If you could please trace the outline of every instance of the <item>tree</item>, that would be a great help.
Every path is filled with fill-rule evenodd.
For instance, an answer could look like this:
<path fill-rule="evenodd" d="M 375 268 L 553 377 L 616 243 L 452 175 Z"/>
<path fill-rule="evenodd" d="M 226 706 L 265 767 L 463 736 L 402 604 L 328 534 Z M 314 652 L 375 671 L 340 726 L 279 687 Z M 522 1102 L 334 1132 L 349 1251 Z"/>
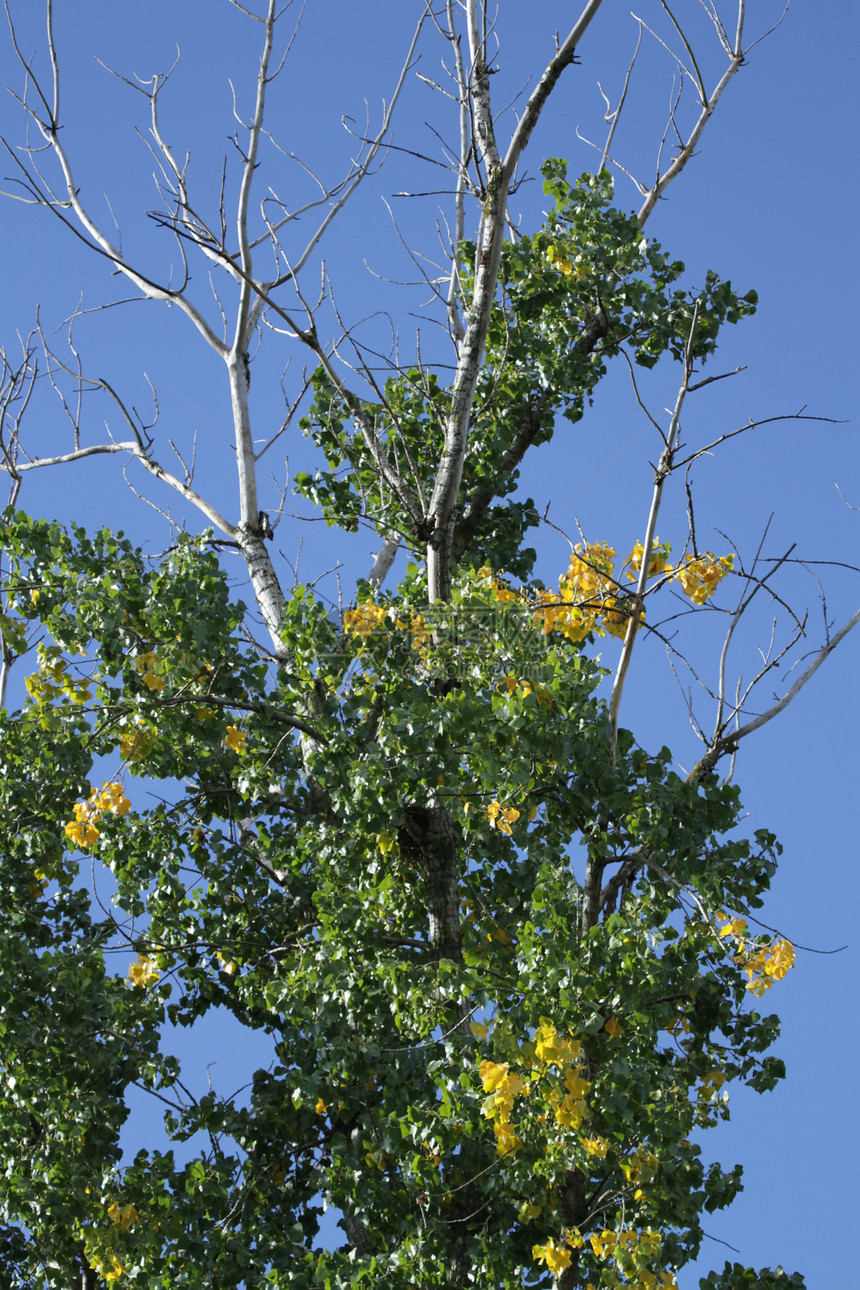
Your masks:
<path fill-rule="evenodd" d="M 754 712 L 754 683 L 804 648 L 806 624 L 776 588 L 785 560 L 699 546 L 693 509 L 680 555 L 656 536 L 663 493 L 734 432 L 690 438 L 681 421 L 723 374 L 707 369 L 721 329 L 754 313 L 757 298 L 710 271 L 701 287 L 642 228 L 694 152 L 722 94 L 752 48 L 742 0 L 730 25 L 704 5 L 704 33 L 655 4 L 694 106 L 674 100 L 667 128 L 678 146 L 642 191 L 638 215 L 618 209 L 607 167 L 637 57 L 627 68 L 594 169 L 576 180 L 558 159 L 541 166 L 548 215 L 527 228 L 516 219 L 526 149 L 543 111 L 603 18 L 601 0 L 589 0 L 504 131 L 494 84 L 494 22 L 477 1 L 416 9 L 414 34 L 379 124 L 350 125 L 357 152 L 343 174 L 286 203 L 262 171 L 278 154 L 265 117 L 295 35 L 273 2 L 253 10 L 234 2 L 223 19 L 262 43 L 252 106 L 236 87 L 234 148 L 210 207 L 161 122 L 167 76 L 120 79 L 144 98 L 162 206 L 150 216 L 180 268 L 158 269 L 92 214 L 60 112 L 60 58 L 49 1 L 46 68 L 31 58 L 10 14 L 29 132 L 10 190 L 58 219 L 140 295 L 178 310 L 225 367 L 235 443 L 238 506 L 197 482 L 195 457 L 179 444 L 172 472 L 155 433 L 112 380 L 91 378 L 72 338 L 62 358 L 38 326 L 6 371 L 2 453 L 14 500 L 32 471 L 118 453 L 205 516 L 205 532 L 174 524 L 167 553 L 153 559 L 125 537 L 6 513 L 4 524 L 3 685 L 27 658 L 26 697 L 3 715 L 3 797 L 4 1251 L 8 1285 L 285 1286 L 669 1286 L 702 1243 L 702 1214 L 729 1204 L 741 1186 L 740 1169 L 703 1168 L 696 1133 L 728 1115 L 726 1085 L 771 1089 L 783 1071 L 769 1051 L 779 1024 L 757 1002 L 792 965 L 793 946 L 753 923 L 779 854 L 773 834 L 739 831 L 740 792 L 718 772 L 803 687 L 860 615 L 820 642 L 789 687 Z M 624 563 L 602 534 L 572 542 L 568 569 L 549 587 L 536 577 L 528 536 L 542 518 L 517 487 L 528 454 L 581 420 L 612 361 L 628 371 L 659 448 L 647 527 Z M 320 263 L 329 229 L 379 162 L 405 157 L 407 185 L 441 159 L 450 212 L 439 226 L 440 267 L 412 254 L 442 340 L 426 324 L 411 358 L 343 316 L 338 278 Z M 698 763 L 682 777 L 666 748 L 650 754 L 620 722 L 626 681 L 643 636 L 668 640 L 668 615 L 721 603 L 728 629 Z M 328 526 L 377 534 L 379 555 L 344 607 L 272 557 L 279 519 L 259 505 L 260 460 L 297 420 L 315 460 L 293 483 Z M 270 1042 L 273 1060 L 240 1096 L 187 1088 L 171 1048 L 173 1033 L 221 1012 Z M 442 49 L 449 80 L 433 90 L 455 116 L 457 145 L 430 157 L 392 139 L 392 121 L 423 41 Z M 285 337 L 308 367 L 288 384 L 281 427 L 261 441 L 250 415 L 269 340 Z M 728 648 L 762 599 L 785 616 L 752 687 L 732 688 Z M 166 1104 L 166 1141 L 123 1160 L 118 1139 L 135 1088 Z M 37 456 L 25 427 L 46 376 L 71 417 L 71 445 Z M 659 364 L 678 368 L 669 421 L 649 411 L 640 381 Z M 800 1277 L 728 1265 L 706 1285 L 801 1286 Z M 594 642 L 617 637 L 620 658 L 604 699 Z M 251 607 L 230 593 L 236 556 L 248 573 Z M 341 1215 L 337 1241 L 318 1239 L 323 1203 Z M 107 410 L 108 435 L 98 439 L 87 414 L 96 397 Z M 214 308 L 198 289 L 199 263 L 212 273 Z M 406 554 L 396 591 L 384 590 L 399 548 Z M 81 878 L 97 863 L 96 902 Z"/>

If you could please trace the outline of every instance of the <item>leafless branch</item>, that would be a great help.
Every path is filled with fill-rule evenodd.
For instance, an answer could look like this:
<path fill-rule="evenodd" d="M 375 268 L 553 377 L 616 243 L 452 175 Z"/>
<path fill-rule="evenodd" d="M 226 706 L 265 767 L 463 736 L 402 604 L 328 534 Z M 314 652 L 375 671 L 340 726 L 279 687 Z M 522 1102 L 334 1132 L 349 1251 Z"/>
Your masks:
<path fill-rule="evenodd" d="M 698 301 L 694 308 L 686 349 L 683 374 L 668 431 L 664 437 L 664 447 L 656 471 L 650 511 L 647 522 L 637 586 L 633 599 L 621 655 L 615 675 L 609 706 L 610 728 L 609 753 L 613 765 L 615 759 L 620 703 L 639 625 L 655 537 L 657 521 L 665 482 L 675 468 L 674 456 L 680 442 L 680 418 L 693 370 L 693 351 L 699 310 Z"/>
<path fill-rule="evenodd" d="M 737 22 L 735 39 L 729 53 L 729 63 L 711 94 L 707 94 L 697 62 L 693 59 L 693 70 L 686 68 L 678 55 L 673 55 L 681 68 L 697 85 L 700 104 L 700 114 L 685 139 L 679 141 L 679 150 L 671 164 L 662 172 L 658 162 L 657 178 L 648 192 L 639 212 L 640 222 L 644 223 L 667 188 L 681 172 L 693 155 L 703 132 L 727 86 L 743 64 L 747 53 L 743 46 L 743 35 L 746 5 L 746 0 L 738 0 Z M 710 15 L 722 44 L 725 31 L 715 14 Z M 691 56 L 692 52 L 682 33 L 682 39 Z M 664 4 L 674 24 L 675 20 Z M 674 126 L 674 112 L 671 120 Z"/>
<path fill-rule="evenodd" d="M 787 692 L 762 714 L 745 724 L 714 739 L 706 753 L 687 778 L 692 782 L 698 781 L 714 768 L 722 756 L 735 750 L 739 741 L 768 723 L 790 704 L 832 652 L 860 621 L 859 609 L 843 626 L 818 652 L 811 663 Z"/>
<path fill-rule="evenodd" d="M 610 156 L 613 139 L 618 125 L 627 95 L 634 66 L 641 46 L 643 23 L 633 15 L 638 24 L 638 29 L 636 45 L 626 73 L 622 89 L 617 106 L 613 109 L 608 98 L 599 82 L 598 87 L 606 105 L 605 122 L 610 126 L 598 170 L 602 171 L 606 166 L 608 157 Z"/>

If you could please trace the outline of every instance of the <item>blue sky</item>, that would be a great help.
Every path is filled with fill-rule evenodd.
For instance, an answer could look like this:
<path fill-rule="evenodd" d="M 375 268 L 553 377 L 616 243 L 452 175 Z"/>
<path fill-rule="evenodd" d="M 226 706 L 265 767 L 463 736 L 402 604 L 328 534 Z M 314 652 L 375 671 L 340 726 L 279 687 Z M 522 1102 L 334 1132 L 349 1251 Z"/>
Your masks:
<path fill-rule="evenodd" d="M 860 25 L 854 5 L 796 0 L 780 28 L 756 49 L 727 92 L 692 161 L 647 226 L 699 284 L 709 266 L 760 296 L 759 313 L 728 334 L 712 370 L 748 369 L 691 399 L 684 425 L 690 443 L 703 443 L 751 420 L 806 410 L 843 423 L 781 422 L 743 435 L 702 462 L 693 480 L 700 545 L 751 551 L 769 522 L 768 553 L 857 563 L 858 516 L 840 498 L 860 507 L 856 377 L 857 167 L 854 61 Z M 747 1189 L 730 1212 L 709 1219 L 707 1230 L 740 1251 L 706 1246 L 701 1272 L 729 1258 L 803 1271 L 812 1290 L 845 1283 L 847 1224 L 858 1124 L 856 1104 L 857 842 L 852 808 L 857 780 L 859 632 L 845 642 L 788 711 L 745 743 L 736 766 L 751 827 L 772 827 L 785 846 L 783 864 L 762 917 L 799 945 L 840 954 L 800 953 L 795 971 L 766 997 L 784 1020 L 780 1045 L 790 1076 L 776 1094 L 733 1096 L 734 1119 L 705 1144 L 726 1163 L 744 1162 Z M 92 0 L 58 0 L 55 25 L 64 67 L 65 138 L 84 197 L 100 220 L 117 216 L 125 250 L 155 274 L 166 275 L 174 251 L 145 212 L 156 206 L 151 159 L 133 127 L 146 128 L 145 101 L 95 63 L 94 54 L 126 76 L 167 70 L 180 44 L 183 58 L 164 97 L 162 128 L 179 156 L 190 147 L 192 188 L 212 211 L 233 123 L 229 76 L 246 111 L 253 88 L 256 35 L 223 0 L 152 1 L 144 8 Z M 439 151 L 428 122 L 454 136 L 455 122 L 435 92 L 412 74 L 403 92 L 392 152 L 333 226 L 322 249 L 339 306 L 367 344 L 389 345 L 393 324 L 406 354 L 427 308 L 427 289 L 394 284 L 416 274 L 404 247 L 438 261 L 436 222 L 445 197 L 399 197 L 450 185 L 446 171 L 423 166 L 410 153 Z M 402 0 L 310 0 L 293 52 L 272 100 L 271 126 L 280 144 L 331 180 L 347 165 L 368 112 L 372 128 L 395 83 L 420 5 Z M 176 311 L 146 301 L 82 316 L 75 335 L 87 373 L 104 377 L 146 416 L 149 376 L 160 395 L 159 444 L 188 449 L 196 432 L 202 489 L 233 514 L 228 392 L 222 367 Z M 576 538 L 575 518 L 588 536 L 627 551 L 644 529 L 656 446 L 622 372 L 608 379 L 581 425 L 563 428 L 524 471 L 523 490 Z M 85 310 L 132 293 L 44 211 L 5 201 L 0 340 L 10 351 L 40 308 L 49 332 L 82 303 Z M 597 79 L 614 98 L 637 32 L 626 8 L 608 1 L 533 139 L 525 169 L 532 179 L 545 156 L 567 156 L 572 176 L 593 165 L 596 154 L 576 137 L 604 138 Z M 168 524 L 127 489 L 112 458 L 29 476 L 19 502 L 33 513 L 122 528 L 156 552 L 168 543 Z M 697 745 L 661 649 L 646 647 L 635 664 L 621 719 L 647 748 L 669 743 L 682 766 L 695 762 Z M 534 79 L 572 9 L 558 0 L 501 1 L 497 104 Z M 672 90 L 672 64 L 647 35 L 616 142 L 623 164 L 648 175 Z M 369 569 L 373 543 L 286 518 L 278 532 L 278 547 L 310 578 L 342 560 L 344 585 Z M 282 417 L 278 376 L 287 359 L 286 389 L 297 390 L 304 356 L 283 338 L 269 338 L 253 369 L 252 408 L 265 432 Z M 823 641 L 821 590 L 810 571 L 792 565 L 783 587 L 795 610 L 809 609 L 809 649 Z M 39 455 L 62 450 L 68 433 L 58 405 L 45 398 L 36 403 L 28 444 Z M 837 626 L 856 608 L 858 575 L 816 564 L 826 592 L 827 619 Z M 306 171 L 269 148 L 267 182 L 295 205 L 314 190 Z M 293 428 L 271 456 L 276 482 L 308 465 L 307 447 Z M 540 575 L 553 582 L 568 560 L 565 538 L 546 528 L 537 536 Z M 655 412 L 673 400 L 678 373 L 660 368 L 643 383 L 643 395 Z M 684 545 L 684 490 L 676 486 L 658 526 L 660 536 Z M 764 614 L 740 642 L 736 668 L 749 677 L 770 626 Z M 713 674 L 720 627 L 708 618 L 691 644 L 698 667 Z M 18 3 L 22 50 L 41 48 L 43 23 L 38 2 Z M 522 184 L 513 201 L 525 228 L 534 227 L 544 206 L 539 180 Z M 8 95 L 0 111 L 0 132 L 12 142 L 22 139 L 21 113 Z M 230 1088 L 229 1043 L 212 1034 L 213 1075 Z M 428 38 L 416 71 L 437 82 L 443 48 Z M 765 30 L 782 12 L 776 0 L 758 0 L 749 19 Z M 86 435 L 99 440 L 108 406 L 89 400 Z M 619 171 L 616 204 L 635 208 L 637 192 Z M 206 275 L 199 268 L 190 288 L 200 302 L 208 298 Z M 441 357 L 432 326 L 423 324 L 424 351 Z M 305 289 L 315 295 L 318 269 L 307 273 Z M 639 13 L 649 21 L 659 6 L 648 0 Z M 693 1290 L 698 1278 L 688 1270 L 679 1284 Z M 703 65 L 712 80 L 719 60 L 708 56 Z"/>

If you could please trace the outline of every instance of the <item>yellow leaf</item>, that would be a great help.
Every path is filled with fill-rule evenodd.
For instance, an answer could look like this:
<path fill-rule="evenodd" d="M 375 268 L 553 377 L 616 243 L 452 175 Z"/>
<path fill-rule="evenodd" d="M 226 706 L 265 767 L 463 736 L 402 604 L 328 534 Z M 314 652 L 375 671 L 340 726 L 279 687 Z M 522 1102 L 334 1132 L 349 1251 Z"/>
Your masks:
<path fill-rule="evenodd" d="M 225 736 L 221 744 L 239 755 L 244 751 L 244 746 L 247 736 L 247 732 L 243 731 L 232 725 L 228 725 Z"/>
<path fill-rule="evenodd" d="M 157 980 L 160 975 L 160 971 L 153 961 L 147 955 L 139 955 L 138 959 L 129 966 L 128 976 L 133 985 L 143 989 L 149 982 Z"/>

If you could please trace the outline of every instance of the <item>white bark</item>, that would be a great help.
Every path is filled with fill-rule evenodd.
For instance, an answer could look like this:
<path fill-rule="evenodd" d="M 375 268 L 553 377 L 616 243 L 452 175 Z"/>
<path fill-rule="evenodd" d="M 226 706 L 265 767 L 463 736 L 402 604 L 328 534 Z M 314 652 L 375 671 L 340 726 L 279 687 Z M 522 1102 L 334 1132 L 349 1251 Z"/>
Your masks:
<path fill-rule="evenodd" d="M 682 171 L 694 154 L 703 132 L 714 112 L 725 90 L 744 62 L 746 53 L 743 46 L 746 0 L 738 0 L 736 32 L 733 45 L 729 45 L 723 29 L 715 22 L 723 46 L 730 55 L 728 66 L 711 94 L 707 95 L 703 80 L 694 59 L 695 79 L 699 93 L 701 111 L 690 133 L 681 146 L 676 157 L 663 173 L 658 173 L 657 180 L 647 193 L 639 212 L 639 221 L 644 223 L 667 188 Z M 688 51 L 690 46 L 678 30 Z"/>
<path fill-rule="evenodd" d="M 458 362 L 452 390 L 451 408 L 445 429 L 445 442 L 430 504 L 433 535 L 427 547 L 428 599 L 432 602 L 447 598 L 450 590 L 451 562 L 451 521 L 461 483 L 469 436 L 469 426 L 493 302 L 496 294 L 507 210 L 508 191 L 518 163 L 545 104 L 563 71 L 572 63 L 579 42 L 602 4 L 602 0 L 588 0 L 576 24 L 543 74 L 522 115 L 502 161 L 497 145 L 490 96 L 490 75 L 481 41 L 478 0 L 466 0 L 467 25 L 471 59 L 470 80 L 475 144 L 486 171 L 486 193 L 483 201 L 476 257 L 474 288 L 465 334 L 458 348 Z"/>
<path fill-rule="evenodd" d="M 390 571 L 400 545 L 400 539 L 398 535 L 390 535 L 385 538 L 382 546 L 375 557 L 373 565 L 368 576 L 368 581 L 375 586 L 381 586 Z"/>
<path fill-rule="evenodd" d="M 652 499 L 643 540 L 643 552 L 636 589 L 632 601 L 622 651 L 615 674 L 609 705 L 610 729 L 609 753 L 611 763 L 615 761 L 620 705 L 626 678 L 640 624 L 656 530 L 656 526 L 665 484 L 674 469 L 674 457 L 680 443 L 680 417 L 688 391 L 693 370 L 692 355 L 698 316 L 698 306 L 693 311 L 691 327 L 686 349 L 684 372 L 661 456 L 656 470 Z"/>

